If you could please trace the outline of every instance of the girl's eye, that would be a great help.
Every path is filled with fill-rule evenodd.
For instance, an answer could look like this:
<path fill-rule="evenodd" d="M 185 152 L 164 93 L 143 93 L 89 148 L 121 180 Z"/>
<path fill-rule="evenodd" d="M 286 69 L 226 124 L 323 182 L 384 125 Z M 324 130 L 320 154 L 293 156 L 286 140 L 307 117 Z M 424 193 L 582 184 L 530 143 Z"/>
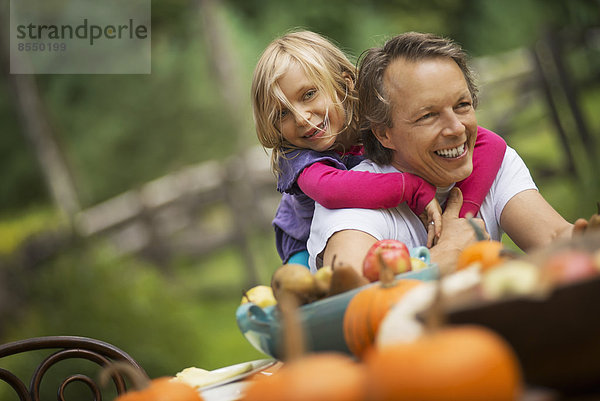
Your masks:
<path fill-rule="evenodd" d="M 304 95 L 304 100 L 309 100 L 313 98 L 317 94 L 317 90 L 315 89 L 310 89 L 312 90 L 308 90 Z"/>
<path fill-rule="evenodd" d="M 284 118 L 289 114 L 289 110 L 285 109 L 283 109 L 279 111 L 279 115 L 278 116 L 280 120 L 286 119 Z"/>

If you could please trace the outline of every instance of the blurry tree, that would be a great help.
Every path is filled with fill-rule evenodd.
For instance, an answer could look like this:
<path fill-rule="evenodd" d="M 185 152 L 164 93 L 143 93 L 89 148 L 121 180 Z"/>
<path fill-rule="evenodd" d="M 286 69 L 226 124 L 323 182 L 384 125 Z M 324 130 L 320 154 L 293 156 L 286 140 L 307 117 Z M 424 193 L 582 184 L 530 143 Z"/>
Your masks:
<path fill-rule="evenodd" d="M 249 241 L 250 235 L 250 228 L 253 222 L 248 211 L 254 207 L 257 201 L 254 197 L 252 177 L 247 174 L 249 161 L 244 160 L 243 152 L 248 146 L 249 142 L 247 138 L 249 129 L 243 117 L 245 110 L 245 94 L 240 77 L 240 64 L 231 39 L 227 24 L 220 11 L 221 2 L 217 0 L 197 0 L 202 19 L 203 35 L 208 48 L 207 58 L 209 62 L 211 75 L 217 84 L 223 101 L 224 108 L 231 118 L 234 131 L 232 137 L 235 152 L 234 157 L 239 161 L 227 175 L 234 175 L 237 180 L 231 182 L 228 192 L 231 205 L 235 215 L 234 222 L 236 226 L 236 241 L 243 254 L 243 258 L 246 264 L 247 288 L 251 287 L 259 283 L 258 273 Z"/>
<path fill-rule="evenodd" d="M 62 148 L 57 141 L 43 104 L 36 82 L 35 75 L 23 74 L 11 74 L 8 81 L 14 103 L 21 125 L 21 131 L 27 138 L 33 150 L 40 168 L 44 176 L 46 185 L 58 210 L 72 223 L 75 215 L 80 209 L 79 199 L 72 175 L 64 157 Z M 25 64 L 26 58 L 13 60 L 14 63 L 20 62 Z M 7 39 L 0 36 L 1 45 L 6 45 Z M 7 46 L 2 46 L 3 57 L 7 54 Z"/>
<path fill-rule="evenodd" d="M 600 17 L 600 3 L 596 0 L 575 0 L 550 2 L 543 0 L 505 0 L 501 1 L 487 0 L 461 0 L 461 5 L 448 15 L 449 27 L 450 32 L 454 38 L 465 45 L 473 56 L 491 54 L 508 50 L 521 46 L 532 47 L 535 41 L 549 29 L 557 30 L 569 25 L 582 27 L 597 24 Z"/>
<path fill-rule="evenodd" d="M 49 119 L 64 147 L 67 162 L 73 167 L 83 207 L 94 204 L 185 165 L 213 158 L 223 158 L 234 153 L 237 145 L 235 121 L 221 99 L 219 86 L 212 77 L 207 57 L 209 49 L 203 38 L 201 22 L 191 0 L 152 0 L 152 74 L 147 76 L 123 75 L 46 75 L 36 77 Z M 523 45 L 529 46 L 543 33 L 543 27 L 573 24 L 594 25 L 599 16 L 597 0 L 574 0 L 559 2 L 536 0 L 424 0 L 417 2 L 406 0 L 315 0 L 284 2 L 277 0 L 223 0 L 222 14 L 227 21 L 239 66 L 236 73 L 243 87 L 241 125 L 245 126 L 248 143 L 257 144 L 251 120 L 248 89 L 252 70 L 259 55 L 269 41 L 293 27 L 315 30 L 333 39 L 352 57 L 358 56 L 364 49 L 381 43 L 391 35 L 408 30 L 431 31 L 454 37 L 474 55 L 488 54 Z M 7 96 L 7 69 L 0 79 L 0 112 L 3 133 L 0 137 L 0 168 L 8 174 L 0 191 L 0 209 L 16 208 L 49 200 L 42 186 L 41 174 L 26 143 L 20 135 L 13 100 Z"/>

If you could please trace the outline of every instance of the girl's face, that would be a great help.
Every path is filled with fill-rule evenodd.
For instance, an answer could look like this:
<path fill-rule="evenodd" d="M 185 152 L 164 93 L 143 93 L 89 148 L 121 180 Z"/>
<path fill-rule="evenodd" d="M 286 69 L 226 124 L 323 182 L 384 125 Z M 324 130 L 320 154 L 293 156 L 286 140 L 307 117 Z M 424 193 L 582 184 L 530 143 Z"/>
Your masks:
<path fill-rule="evenodd" d="M 336 140 L 336 135 L 343 130 L 345 122 L 345 116 L 335 104 L 339 99 L 332 99 L 325 93 L 319 90 L 313 81 L 309 79 L 300 66 L 292 64 L 285 74 L 277 81 L 283 93 L 294 109 L 289 109 L 284 104 L 280 112 L 279 119 L 276 123 L 277 127 L 285 139 L 290 143 L 300 148 L 310 149 L 321 152 L 328 150 L 333 146 Z"/>

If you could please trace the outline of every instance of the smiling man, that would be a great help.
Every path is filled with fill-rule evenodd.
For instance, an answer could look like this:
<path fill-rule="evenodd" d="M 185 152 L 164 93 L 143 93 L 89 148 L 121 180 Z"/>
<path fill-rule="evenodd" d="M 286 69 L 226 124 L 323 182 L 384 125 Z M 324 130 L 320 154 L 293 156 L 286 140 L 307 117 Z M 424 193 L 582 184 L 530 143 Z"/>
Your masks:
<path fill-rule="evenodd" d="M 485 129 L 478 127 L 475 115 L 477 91 L 464 51 L 452 41 L 431 34 L 407 33 L 391 38 L 383 47 L 370 49 L 361 61 L 357 85 L 360 105 L 359 115 L 366 159 L 354 169 L 382 173 L 409 172 L 419 176 L 437 187 L 437 197 L 440 204 L 446 205 L 442 221 L 442 235 L 431 249 L 432 260 L 443 268 L 452 269 L 461 250 L 476 239 L 468 220 L 457 217 L 463 200 L 460 191 L 453 186 L 468 177 L 473 171 L 472 159 L 477 133 Z M 499 241 L 504 231 L 524 250 L 544 245 L 559 237 L 571 237 L 574 227 L 565 220 L 541 197 L 525 164 L 513 149 L 507 148 L 502 164 L 475 220 L 492 238 Z M 393 209 L 349 209 L 329 210 L 317 204 L 308 243 L 310 268 L 314 271 L 324 264 L 330 264 L 335 255 L 336 263 L 347 263 L 359 270 L 368 248 L 379 239 L 397 239 L 412 247 L 427 244 L 427 231 L 419 217 L 403 204 Z"/>

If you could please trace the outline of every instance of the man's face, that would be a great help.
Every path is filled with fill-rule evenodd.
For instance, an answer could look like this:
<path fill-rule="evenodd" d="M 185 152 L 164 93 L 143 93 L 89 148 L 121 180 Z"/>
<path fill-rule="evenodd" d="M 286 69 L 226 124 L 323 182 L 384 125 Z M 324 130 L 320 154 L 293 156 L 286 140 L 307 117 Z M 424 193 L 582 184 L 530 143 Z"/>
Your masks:
<path fill-rule="evenodd" d="M 394 150 L 392 165 L 404 172 L 410 172 L 420 176 L 435 186 L 443 187 L 462 180 L 469 176 L 472 170 L 472 157 L 477 131 L 477 125 L 471 96 L 462 72 L 456 63 L 450 58 L 438 57 L 416 61 L 395 60 L 388 67 L 384 75 L 384 83 L 388 97 L 392 104 L 392 127 L 381 127 L 377 132 L 377 136 L 383 146 Z"/>

